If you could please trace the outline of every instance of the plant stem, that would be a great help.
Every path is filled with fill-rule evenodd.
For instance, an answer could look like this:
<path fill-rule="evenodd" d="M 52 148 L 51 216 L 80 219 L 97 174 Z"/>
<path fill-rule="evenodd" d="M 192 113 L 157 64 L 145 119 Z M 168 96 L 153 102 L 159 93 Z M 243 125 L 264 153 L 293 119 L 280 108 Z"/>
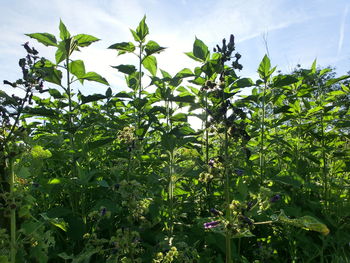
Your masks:
<path fill-rule="evenodd" d="M 143 50 L 142 42 L 140 42 L 139 49 L 139 75 L 138 92 L 138 98 L 140 102 L 142 95 L 142 48 Z M 141 115 L 139 111 L 137 114 L 137 129 L 140 128 L 141 124 Z"/>
<path fill-rule="evenodd" d="M 260 175 L 261 183 L 263 182 L 265 175 L 265 162 L 264 149 L 264 145 L 265 135 L 264 137 L 265 129 L 265 110 L 266 112 L 265 105 L 265 101 L 267 85 L 267 82 L 265 81 L 264 85 L 262 101 L 262 107 L 261 126 L 261 132 L 260 151 L 260 156 L 259 160 L 260 168 Z"/>
<path fill-rule="evenodd" d="M 208 124 L 208 96 L 206 91 L 205 94 L 205 151 L 206 149 L 205 156 L 206 163 L 208 166 L 209 160 L 209 137 Z"/>
<path fill-rule="evenodd" d="M 169 158 L 169 182 L 168 191 L 169 209 L 169 239 L 170 241 L 173 235 L 173 224 L 174 210 L 173 212 L 174 204 L 173 200 L 174 190 L 174 183 L 173 179 L 174 169 L 173 164 L 174 166 L 174 152 L 172 151 L 168 154 L 170 154 Z"/>
<path fill-rule="evenodd" d="M 16 207 L 11 207 L 10 220 L 10 226 L 11 242 L 11 246 L 10 253 L 11 263 L 15 263 L 16 261 L 16 252 L 17 254 L 16 245 Z M 13 167 L 13 160 L 11 159 L 7 159 L 8 163 L 8 168 L 10 175 L 9 181 L 10 185 L 10 193 L 12 197 L 12 201 L 14 206 L 15 206 L 15 200 L 13 196 L 14 194 L 14 176 L 15 178 Z"/>

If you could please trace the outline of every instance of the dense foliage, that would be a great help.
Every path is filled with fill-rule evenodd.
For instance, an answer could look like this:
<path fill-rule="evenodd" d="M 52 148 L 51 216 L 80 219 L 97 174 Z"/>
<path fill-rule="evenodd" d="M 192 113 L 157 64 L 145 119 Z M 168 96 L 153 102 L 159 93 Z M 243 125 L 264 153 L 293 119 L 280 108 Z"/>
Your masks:
<path fill-rule="evenodd" d="M 104 77 L 94 72 L 86 72 L 83 60 L 74 60 L 75 53 L 100 39 L 86 34 L 71 35 L 61 20 L 59 27 L 59 40 L 50 33 L 33 33 L 28 36 L 55 50 L 55 62 L 40 57 L 37 50 L 24 43 L 27 56 L 18 62 L 24 77 L 14 82 L 4 81 L 17 96 L 0 91 L 0 162 L 1 173 L 0 204 L 0 262 L 163 262 L 348 262 L 350 258 L 350 135 L 350 90 L 347 75 L 336 78 L 331 68 L 317 69 L 315 61 L 310 69 L 297 68 L 292 74 L 277 73 L 266 55 L 257 68 L 260 78 L 256 81 L 238 76 L 241 55 L 235 51 L 234 35 L 211 50 L 196 37 L 192 51 L 185 53 L 199 64 L 195 69 L 185 68 L 173 76 L 158 67 L 156 56 L 166 49 L 148 38 L 149 31 L 144 17 L 135 30 L 131 30 L 133 42 L 119 42 L 110 46 L 118 55 L 136 56 L 138 64 L 113 66 L 125 77 L 127 89 L 115 94 Z M 84 95 L 79 91 L 86 81 L 94 81 L 107 85 L 105 94 Z M 199 130 L 191 125 L 189 118 L 199 118 L 203 124 Z M 241 90 L 251 88 L 251 95 L 240 95 Z"/>

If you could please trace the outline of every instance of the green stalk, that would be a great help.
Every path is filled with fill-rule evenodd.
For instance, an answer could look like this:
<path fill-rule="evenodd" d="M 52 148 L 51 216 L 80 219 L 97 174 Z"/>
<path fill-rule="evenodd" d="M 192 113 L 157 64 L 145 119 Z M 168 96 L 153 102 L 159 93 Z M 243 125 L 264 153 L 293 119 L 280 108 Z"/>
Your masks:
<path fill-rule="evenodd" d="M 209 133 L 207 125 L 208 123 L 208 99 L 207 92 L 205 92 L 205 150 L 206 148 L 205 156 L 207 166 L 209 162 Z"/>
<path fill-rule="evenodd" d="M 265 99 L 267 86 L 267 82 L 265 81 L 264 85 L 262 103 L 262 107 L 261 126 L 261 135 L 260 150 L 260 154 L 259 159 L 261 183 L 262 183 L 265 176 L 265 165 L 264 146 L 265 135 L 264 137 L 265 130 L 265 117 L 266 111 L 265 106 Z"/>
<path fill-rule="evenodd" d="M 169 239 L 170 241 L 173 235 L 173 224 L 174 210 L 173 212 L 174 204 L 174 199 L 173 201 L 174 193 L 174 183 L 173 179 L 174 169 L 173 164 L 174 166 L 174 151 L 170 152 L 169 169 L 169 182 L 168 191 L 169 209 Z"/>
<path fill-rule="evenodd" d="M 140 42 L 139 49 L 139 80 L 138 95 L 138 99 L 141 100 L 142 94 L 142 51 L 143 45 L 142 47 L 142 42 Z M 138 120 L 137 121 L 137 130 L 141 125 L 141 119 L 140 112 L 138 112 L 137 115 Z"/>
<path fill-rule="evenodd" d="M 231 217 L 230 202 L 230 191 L 229 187 L 230 183 L 228 169 L 227 167 L 228 163 L 228 135 L 226 123 L 225 124 L 225 140 L 224 144 L 225 158 L 224 172 L 225 176 L 225 201 L 227 206 L 226 207 L 226 218 L 229 222 Z M 225 238 L 226 244 L 226 263 L 231 263 L 232 261 L 231 240 L 231 234 L 226 230 Z M 226 120 L 226 115 L 225 117 L 225 122 Z"/>
<path fill-rule="evenodd" d="M 69 116 L 68 117 L 69 137 L 70 143 L 70 147 L 73 152 L 71 157 L 72 167 L 72 177 L 77 177 L 78 175 L 77 170 L 77 166 L 75 160 L 75 147 L 74 136 L 72 132 L 73 126 L 73 118 L 72 114 L 73 110 L 72 99 L 71 88 L 70 84 L 71 84 L 70 78 L 69 65 L 69 55 L 67 55 L 66 60 L 66 68 L 67 84 L 66 91 L 68 98 L 68 111 Z M 74 191 L 72 194 L 71 199 L 72 207 L 73 211 L 77 211 L 79 206 L 78 195 L 77 197 L 78 192 Z"/>
<path fill-rule="evenodd" d="M 322 114 L 321 119 L 321 137 L 322 155 L 323 165 L 322 170 L 324 185 L 324 196 L 326 207 L 328 206 L 328 183 L 327 170 L 327 166 L 326 153 L 325 148 L 326 148 L 324 136 L 324 119 Z"/>
<path fill-rule="evenodd" d="M 72 103 L 71 92 L 70 83 L 71 85 L 70 81 L 69 62 L 69 56 L 67 56 L 66 61 L 66 68 L 67 82 L 67 86 L 66 90 L 68 97 L 69 116 L 69 123 L 68 121 L 69 129 L 71 130 L 73 126 L 72 113 L 72 108 L 73 110 Z M 73 150 L 74 148 L 74 140 L 73 135 L 70 130 L 69 134 L 71 147 Z M 73 163 L 74 163 L 74 158 L 72 159 Z"/>
<path fill-rule="evenodd" d="M 228 151 L 229 143 L 227 123 L 227 112 L 225 112 L 224 117 L 224 165 L 225 187 L 225 192 L 226 214 L 226 220 L 230 222 L 231 217 L 230 202 L 230 182 L 228 164 L 228 159 L 229 155 Z M 226 263 L 232 263 L 231 238 L 231 233 L 227 230 L 226 229 L 225 238 Z M 223 89 L 222 98 L 222 105 L 224 105 L 225 101 L 225 93 Z"/>
<path fill-rule="evenodd" d="M 16 255 L 17 251 L 16 246 L 16 210 L 15 206 L 13 209 L 11 206 L 10 221 L 10 226 L 11 244 L 10 255 L 11 263 L 15 263 L 16 261 Z M 10 175 L 10 182 L 9 180 L 10 186 L 10 193 L 12 197 L 14 194 L 14 182 L 15 177 L 13 167 L 13 160 L 11 159 L 6 161 L 8 161 L 8 168 Z M 15 203 L 14 197 L 12 201 L 14 205 Z"/>

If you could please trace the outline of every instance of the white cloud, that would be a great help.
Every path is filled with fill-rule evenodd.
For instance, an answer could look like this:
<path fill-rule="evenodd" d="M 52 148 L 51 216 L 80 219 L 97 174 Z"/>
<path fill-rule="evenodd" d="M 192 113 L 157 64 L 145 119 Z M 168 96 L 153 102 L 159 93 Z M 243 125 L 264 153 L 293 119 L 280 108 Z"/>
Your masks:
<path fill-rule="evenodd" d="M 347 5 L 345 9 L 343 14 L 341 23 L 339 31 L 339 39 L 338 44 L 337 55 L 339 56 L 340 53 L 343 45 L 344 37 L 345 30 L 346 18 L 348 14 L 349 9 L 349 5 Z"/>

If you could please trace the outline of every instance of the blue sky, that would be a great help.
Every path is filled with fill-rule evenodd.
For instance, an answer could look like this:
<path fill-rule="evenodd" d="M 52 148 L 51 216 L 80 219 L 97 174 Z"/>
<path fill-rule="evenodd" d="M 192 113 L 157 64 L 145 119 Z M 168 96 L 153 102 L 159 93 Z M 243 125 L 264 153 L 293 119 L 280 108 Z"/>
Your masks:
<path fill-rule="evenodd" d="M 133 40 L 128 28 L 135 28 L 145 13 L 150 30 L 150 39 L 157 41 L 161 45 L 169 48 L 158 56 L 158 67 L 174 73 L 185 67 L 193 68 L 196 64 L 186 57 L 183 52 L 191 51 L 195 36 L 202 40 L 211 48 L 233 32 L 236 39 L 236 51 L 242 55 L 241 62 L 244 68 L 240 75 L 255 78 L 258 65 L 266 51 L 265 38 L 272 64 L 282 71 L 288 73 L 298 64 L 308 68 L 315 58 L 320 66 L 335 66 L 339 75 L 344 74 L 350 70 L 350 0 L 201 0 L 52 0 L 0 0 L 2 14 L 0 18 L 0 79 L 14 80 L 19 77 L 18 59 L 24 55 L 24 50 L 20 45 L 27 41 L 35 46 L 41 55 L 53 60 L 54 50 L 26 37 L 24 33 L 47 32 L 58 35 L 58 26 L 60 17 L 73 34 L 84 33 L 94 35 L 102 40 L 85 49 L 74 58 L 83 58 L 88 71 L 95 71 L 106 77 L 115 92 L 125 88 L 123 76 L 109 66 L 133 62 L 130 57 L 117 57 L 116 51 L 105 49 L 113 43 Z M 84 93 L 104 92 L 106 88 L 98 84 L 90 83 L 80 90 Z"/>

